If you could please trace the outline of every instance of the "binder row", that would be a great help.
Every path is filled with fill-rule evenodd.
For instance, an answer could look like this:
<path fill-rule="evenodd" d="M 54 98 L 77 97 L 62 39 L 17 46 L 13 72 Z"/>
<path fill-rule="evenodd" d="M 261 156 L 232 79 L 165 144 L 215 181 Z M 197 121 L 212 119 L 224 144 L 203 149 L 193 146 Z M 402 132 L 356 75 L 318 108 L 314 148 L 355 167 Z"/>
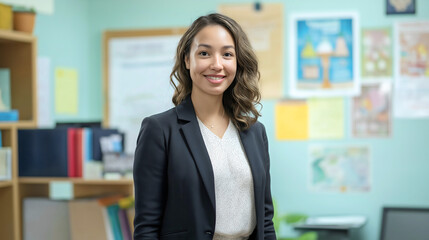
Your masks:
<path fill-rule="evenodd" d="M 100 138 L 114 134 L 121 134 L 115 129 L 91 128 L 67 128 L 46 129 L 23 129 L 18 131 L 18 148 L 19 176 L 38 177 L 83 177 L 94 178 L 92 171 L 87 167 L 97 163 L 102 164 L 102 153 L 100 145 Z"/>

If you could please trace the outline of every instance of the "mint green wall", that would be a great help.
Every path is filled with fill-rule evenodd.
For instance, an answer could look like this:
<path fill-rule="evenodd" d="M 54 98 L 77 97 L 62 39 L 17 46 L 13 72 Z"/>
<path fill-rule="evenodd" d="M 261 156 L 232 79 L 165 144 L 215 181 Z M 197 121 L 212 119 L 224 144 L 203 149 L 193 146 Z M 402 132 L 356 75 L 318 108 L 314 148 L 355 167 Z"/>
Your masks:
<path fill-rule="evenodd" d="M 90 14 L 89 1 L 83 0 L 61 0 L 55 1 L 55 11 L 53 15 L 37 14 L 34 34 L 38 39 L 38 56 L 49 57 L 51 61 L 51 100 L 52 117 L 57 121 L 97 121 L 101 118 L 100 103 L 95 104 L 94 100 L 100 95 L 99 91 L 99 86 L 94 86 L 97 81 L 91 80 L 90 56 L 94 55 L 90 48 Z M 73 68 L 77 70 L 79 79 L 78 88 L 79 93 L 78 104 L 78 115 L 73 115 L 55 114 L 54 97 L 55 84 L 54 81 L 54 68 L 59 67 Z"/>
<path fill-rule="evenodd" d="M 272 192 L 278 203 L 280 213 L 300 212 L 311 215 L 342 214 L 360 214 L 368 217 L 368 223 L 360 232 L 360 239 L 371 240 L 378 239 L 380 223 L 380 213 L 382 205 L 417 206 L 429 207 L 429 119 L 415 120 L 393 119 L 393 137 L 388 139 L 353 139 L 348 132 L 350 120 L 347 115 L 351 101 L 346 100 L 346 137 L 342 140 L 316 141 L 275 141 L 274 112 L 275 101 L 263 101 L 264 106 L 261 120 L 267 128 L 270 144 L 272 183 Z M 198 16 L 216 11 L 217 5 L 229 1 L 206 1 L 198 0 L 168 1 L 128 0 L 124 1 L 108 0 L 56 0 L 55 5 L 55 15 L 51 16 L 39 15 L 35 32 L 39 40 L 39 55 L 51 57 L 53 67 L 61 66 L 78 68 L 80 79 L 79 113 L 77 117 L 55 116 L 58 121 L 82 121 L 102 119 L 102 33 L 106 30 L 171 27 L 188 25 Z M 366 144 L 371 147 L 372 163 L 372 190 L 368 193 L 312 193 L 307 190 L 307 147 L 312 144 L 336 145 L 341 144 Z M 379 27 L 392 26 L 393 21 L 400 20 L 429 19 L 429 1 L 417 0 L 417 15 L 385 16 L 385 0 L 283 0 L 285 17 L 285 33 L 287 37 L 288 15 L 294 12 L 358 11 L 360 15 L 360 27 Z M 287 42 L 285 37 L 284 62 L 285 73 L 289 72 Z"/>

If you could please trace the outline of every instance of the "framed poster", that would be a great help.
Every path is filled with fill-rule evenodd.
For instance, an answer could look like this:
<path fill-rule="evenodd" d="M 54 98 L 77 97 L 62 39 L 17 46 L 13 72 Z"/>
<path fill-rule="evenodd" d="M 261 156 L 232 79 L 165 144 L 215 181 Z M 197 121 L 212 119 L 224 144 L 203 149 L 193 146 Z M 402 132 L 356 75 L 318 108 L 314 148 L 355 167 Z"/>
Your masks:
<path fill-rule="evenodd" d="M 358 76 L 359 66 L 359 32 L 358 15 L 355 13 L 308 13 L 291 15 L 290 26 L 290 39 L 289 44 L 291 70 L 290 68 L 289 87 L 291 97 L 297 98 L 318 97 L 347 96 L 355 96 L 360 94 L 360 81 Z"/>
<path fill-rule="evenodd" d="M 386 13 L 387 15 L 394 14 L 415 14 L 416 10 L 416 4 L 415 0 L 386 0 Z"/>

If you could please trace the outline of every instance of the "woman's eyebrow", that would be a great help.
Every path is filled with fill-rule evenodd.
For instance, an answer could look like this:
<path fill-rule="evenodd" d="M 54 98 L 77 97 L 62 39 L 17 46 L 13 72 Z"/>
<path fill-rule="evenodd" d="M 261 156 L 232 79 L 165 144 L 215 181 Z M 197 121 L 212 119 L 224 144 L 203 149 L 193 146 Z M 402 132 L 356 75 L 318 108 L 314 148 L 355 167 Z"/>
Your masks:
<path fill-rule="evenodd" d="M 211 49 L 212 47 L 211 45 L 205 44 L 199 44 L 198 47 L 203 47 Z M 221 48 L 226 49 L 230 48 L 234 49 L 236 48 L 232 45 L 228 45 L 224 46 Z"/>

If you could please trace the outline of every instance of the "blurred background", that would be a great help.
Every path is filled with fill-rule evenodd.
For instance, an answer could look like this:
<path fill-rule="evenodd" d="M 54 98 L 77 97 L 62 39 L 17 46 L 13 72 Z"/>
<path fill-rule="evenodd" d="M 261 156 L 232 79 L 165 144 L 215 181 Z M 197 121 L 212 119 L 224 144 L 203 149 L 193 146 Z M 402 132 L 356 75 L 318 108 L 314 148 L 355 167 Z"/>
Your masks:
<path fill-rule="evenodd" d="M 120 139 L 124 141 L 118 151 L 126 169 L 142 118 L 171 107 L 168 84 L 175 44 L 183 31 L 199 16 L 217 12 L 223 13 L 237 20 L 247 33 L 260 61 L 262 98 L 261 121 L 267 129 L 271 162 L 271 187 L 276 206 L 276 224 L 278 238 L 297 238 L 309 230 L 308 239 L 358 239 L 373 240 L 381 238 L 383 207 L 429 208 L 429 1 L 361 0 L 314 0 L 252 1 L 188 0 L 177 1 L 169 0 L 80 0 L 0 1 L 4 7 L 9 6 L 16 12 L 22 7 L 32 10 L 36 14 L 33 33 L 21 33 L 6 26 L 0 33 L 0 41 L 0 78 L 16 81 L 20 66 L 12 67 L 4 54 L 17 55 L 22 52 L 6 42 L 14 41 L 31 46 L 28 58 L 32 59 L 27 81 L 10 84 L 12 99 L 9 108 L 19 110 L 18 124 L 1 123 L 3 146 L 12 148 L 11 171 L 6 184 L 0 185 L 1 219 L 0 235 L 13 239 L 31 239 L 31 227 L 25 227 L 31 220 L 26 217 L 25 207 L 40 205 L 25 205 L 24 199 L 37 197 L 60 201 L 121 193 L 123 201 L 132 195 L 132 180 L 122 180 L 130 174 L 108 175 L 96 165 L 91 168 L 100 179 L 85 184 L 85 173 L 70 173 L 70 164 L 64 175 L 31 172 L 25 175 L 24 161 L 40 168 L 49 168 L 34 160 L 24 145 L 34 146 L 24 137 L 32 134 L 20 129 L 33 130 L 39 139 L 46 139 L 40 129 L 101 128 L 118 130 Z M 346 236 L 328 237 L 332 228 L 327 225 L 335 225 L 346 232 Z M 31 89 L 31 100 L 22 104 L 15 103 L 26 97 L 25 88 Z M 37 109 L 26 115 L 26 103 Z M 139 90 L 143 95 L 134 103 L 128 97 L 138 96 Z M 62 146 L 63 154 L 71 149 L 65 141 Z M 115 137 L 105 140 L 115 149 Z M 58 239 L 82 239 L 71 234 Z M 117 235 L 110 239 L 126 239 L 126 234 Z M 40 210 L 38 219 L 50 219 Z M 72 135 L 64 130 L 61 139 Z M 291 224 L 300 221 L 302 230 Z M 124 209 L 133 204 L 126 201 Z M 90 154 L 88 159 L 102 161 L 95 158 Z M 32 159 L 23 159 L 26 153 Z M 124 120 L 119 115 L 129 117 Z"/>

